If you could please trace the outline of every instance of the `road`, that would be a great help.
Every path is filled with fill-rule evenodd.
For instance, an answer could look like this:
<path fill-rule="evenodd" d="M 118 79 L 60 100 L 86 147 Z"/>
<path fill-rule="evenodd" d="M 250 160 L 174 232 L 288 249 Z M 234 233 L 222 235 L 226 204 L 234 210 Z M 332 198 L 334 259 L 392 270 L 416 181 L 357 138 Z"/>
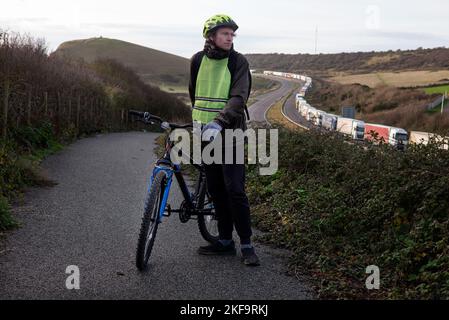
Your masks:
<path fill-rule="evenodd" d="M 198 255 L 195 250 L 206 242 L 201 238 L 195 220 L 183 225 L 176 216 L 165 219 L 159 229 L 149 271 L 145 273 L 138 272 L 134 265 L 136 245 L 146 187 L 146 177 L 156 158 L 154 152 L 156 133 L 130 132 L 102 135 L 81 139 L 43 161 L 42 166 L 49 178 L 58 184 L 52 187 L 27 189 L 22 205 L 13 207 L 14 216 L 21 222 L 22 227 L 7 234 L 0 247 L 0 299 L 262 299 L 309 299 L 313 297 L 304 282 L 286 274 L 286 262 L 289 252 L 256 243 L 256 248 L 262 263 L 261 267 L 250 268 L 240 263 L 240 257 L 208 257 Z M 290 89 L 289 84 L 284 82 L 281 88 L 262 97 L 249 110 L 256 119 L 261 119 L 268 105 Z M 80 271 L 80 290 L 70 290 L 66 289 L 66 268 L 70 265 L 76 265 Z M 175 182 L 169 200 L 173 207 L 178 206 L 181 198 L 179 186 Z"/>
<path fill-rule="evenodd" d="M 280 99 L 286 96 L 294 87 L 297 82 L 296 81 L 288 80 L 279 77 L 275 77 L 263 76 L 269 79 L 273 79 L 281 83 L 281 87 L 276 90 L 267 93 L 256 97 L 257 101 L 248 108 L 250 116 L 250 121 L 259 122 L 267 122 L 266 113 L 271 106 Z"/>
<path fill-rule="evenodd" d="M 295 94 L 292 94 L 287 100 L 284 105 L 283 110 L 284 115 L 287 119 L 296 124 L 299 124 L 301 127 L 310 128 L 311 124 L 311 123 L 305 120 L 298 112 L 296 108 L 295 99 Z"/>
<path fill-rule="evenodd" d="M 291 92 L 294 87 L 303 82 L 292 80 L 287 80 L 283 78 L 277 77 L 263 76 L 266 78 L 275 80 L 281 82 L 281 87 L 274 91 L 261 95 L 256 98 L 258 101 L 250 106 L 248 110 L 249 110 L 251 121 L 260 122 L 267 122 L 266 115 L 269 108 L 276 102 Z M 283 112 L 287 119 L 295 123 L 308 128 L 310 127 L 310 123 L 300 116 L 295 107 L 295 98 L 296 92 L 293 92 L 284 104 Z"/>

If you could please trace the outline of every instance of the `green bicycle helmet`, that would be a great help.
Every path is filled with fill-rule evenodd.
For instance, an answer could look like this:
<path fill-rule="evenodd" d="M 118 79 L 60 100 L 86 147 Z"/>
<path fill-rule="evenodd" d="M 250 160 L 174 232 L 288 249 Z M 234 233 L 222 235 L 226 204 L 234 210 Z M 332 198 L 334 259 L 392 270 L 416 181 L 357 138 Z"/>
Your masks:
<path fill-rule="evenodd" d="M 232 18 L 224 14 L 218 14 L 211 17 L 205 22 L 203 30 L 203 37 L 207 39 L 207 35 L 211 32 L 219 28 L 220 27 L 227 27 L 232 28 L 234 32 L 238 29 L 238 25 L 234 22 Z"/>

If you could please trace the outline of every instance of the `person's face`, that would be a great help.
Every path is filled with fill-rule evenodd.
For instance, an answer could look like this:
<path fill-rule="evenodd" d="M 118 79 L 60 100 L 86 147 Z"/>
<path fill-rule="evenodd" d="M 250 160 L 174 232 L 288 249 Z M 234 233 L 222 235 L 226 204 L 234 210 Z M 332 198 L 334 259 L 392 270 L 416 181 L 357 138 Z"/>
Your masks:
<path fill-rule="evenodd" d="M 219 29 L 218 29 L 214 37 L 212 37 L 216 46 L 224 50 L 229 50 L 232 48 L 233 40 L 234 36 L 235 36 L 234 32 L 232 28 L 224 27 Z"/>

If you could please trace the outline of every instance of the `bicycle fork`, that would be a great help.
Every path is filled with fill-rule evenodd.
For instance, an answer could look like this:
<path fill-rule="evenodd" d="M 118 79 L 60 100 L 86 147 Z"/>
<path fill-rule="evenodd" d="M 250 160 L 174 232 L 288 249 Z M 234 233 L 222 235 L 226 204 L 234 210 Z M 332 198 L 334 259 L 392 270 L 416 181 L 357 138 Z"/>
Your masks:
<path fill-rule="evenodd" d="M 162 222 L 162 218 L 166 209 L 168 199 L 171 186 L 173 179 L 173 169 L 168 167 L 162 166 L 156 166 L 154 169 L 149 182 L 147 191 L 149 195 L 155 176 L 161 171 L 165 172 L 166 180 L 165 178 L 165 183 L 162 187 L 163 187 L 162 193 L 162 197 L 160 206 L 158 214 L 158 223 Z"/>

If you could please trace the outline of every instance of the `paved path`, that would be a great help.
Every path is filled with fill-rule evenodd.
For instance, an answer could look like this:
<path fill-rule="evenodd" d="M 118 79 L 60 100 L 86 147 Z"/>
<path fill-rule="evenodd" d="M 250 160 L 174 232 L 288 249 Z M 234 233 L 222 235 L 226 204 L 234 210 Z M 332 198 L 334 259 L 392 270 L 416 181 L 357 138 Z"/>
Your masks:
<path fill-rule="evenodd" d="M 211 257 L 199 256 L 196 252 L 197 247 L 204 244 L 194 220 L 182 225 L 176 215 L 165 220 L 159 229 L 149 271 L 145 273 L 138 272 L 134 265 L 136 245 L 146 187 L 146 177 L 156 159 L 153 150 L 157 133 L 130 132 L 108 134 L 82 139 L 72 144 L 57 154 L 49 157 L 42 164 L 49 178 L 57 182 L 57 186 L 45 188 L 30 188 L 25 194 L 23 206 L 14 207 L 14 215 L 22 224 L 21 228 L 8 233 L 0 247 L 0 299 L 308 299 L 312 297 L 303 283 L 294 277 L 285 275 L 287 252 L 256 244 L 262 263 L 261 267 L 251 268 L 241 265 L 239 257 Z M 66 276 L 65 272 L 68 265 L 79 266 L 81 277 L 81 290 L 67 290 L 65 286 Z M 169 202 L 174 206 L 179 205 L 181 196 L 177 183 L 174 183 Z M 257 115 L 263 103 L 259 102 L 252 111 Z"/>

